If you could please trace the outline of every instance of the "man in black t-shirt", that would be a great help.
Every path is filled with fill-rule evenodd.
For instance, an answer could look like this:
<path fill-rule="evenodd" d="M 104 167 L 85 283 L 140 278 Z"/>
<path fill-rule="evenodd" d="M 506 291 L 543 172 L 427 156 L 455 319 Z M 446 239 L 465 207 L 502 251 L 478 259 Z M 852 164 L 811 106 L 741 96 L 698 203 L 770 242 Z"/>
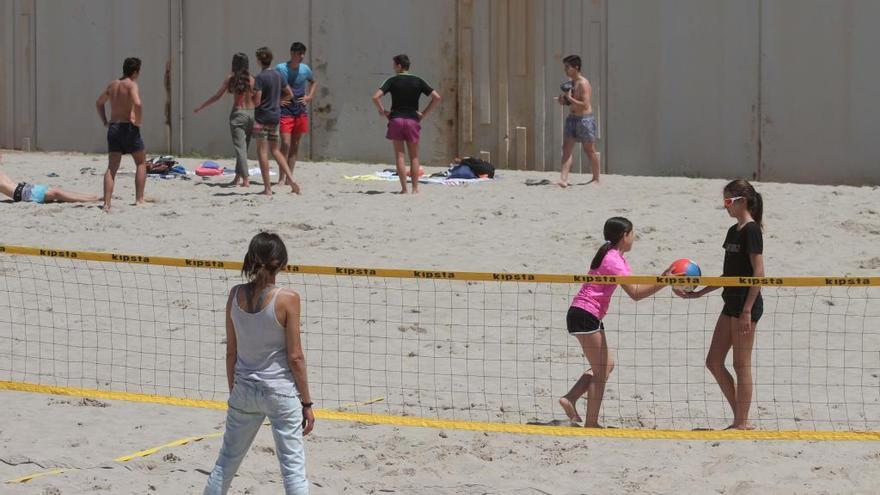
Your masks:
<path fill-rule="evenodd" d="M 373 101 L 382 117 L 388 119 L 388 129 L 385 137 L 393 142 L 397 170 L 403 194 L 407 193 L 404 145 L 410 156 L 410 175 L 412 179 L 412 193 L 418 193 L 418 180 L 421 169 L 418 156 L 418 144 L 420 136 L 420 121 L 428 115 L 441 99 L 440 94 L 419 77 L 409 73 L 410 62 L 407 55 L 398 55 L 393 58 L 395 75 L 385 81 L 372 97 Z M 380 98 L 387 93 L 391 93 L 392 103 L 390 112 L 384 109 Z M 430 96 L 431 100 L 426 108 L 420 112 L 418 104 L 421 95 Z"/>

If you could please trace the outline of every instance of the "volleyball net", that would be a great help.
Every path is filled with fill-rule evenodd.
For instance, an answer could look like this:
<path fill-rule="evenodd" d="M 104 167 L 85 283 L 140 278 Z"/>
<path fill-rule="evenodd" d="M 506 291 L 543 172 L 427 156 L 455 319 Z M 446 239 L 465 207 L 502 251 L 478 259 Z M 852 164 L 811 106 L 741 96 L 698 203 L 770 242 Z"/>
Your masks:
<path fill-rule="evenodd" d="M 302 301 L 302 331 L 312 397 L 322 410 L 514 424 L 557 424 L 566 419 L 557 401 L 588 366 L 577 341 L 565 331 L 566 310 L 582 282 L 723 285 L 762 284 L 765 313 L 758 326 L 753 355 L 754 394 L 751 418 L 763 430 L 880 431 L 880 277 L 742 278 L 612 277 L 290 266 L 278 276 L 277 284 L 298 290 Z M 17 247 L 0 245 L 0 382 L 104 390 L 192 400 L 225 401 L 228 392 L 225 371 L 225 308 L 230 288 L 240 282 L 241 263 Z M 606 387 L 601 420 L 606 425 L 628 428 L 687 430 L 724 427 L 732 421 L 730 409 L 704 363 L 721 306 L 720 291 L 698 299 L 679 299 L 669 289 L 636 303 L 617 290 L 603 324 L 617 364 Z"/>

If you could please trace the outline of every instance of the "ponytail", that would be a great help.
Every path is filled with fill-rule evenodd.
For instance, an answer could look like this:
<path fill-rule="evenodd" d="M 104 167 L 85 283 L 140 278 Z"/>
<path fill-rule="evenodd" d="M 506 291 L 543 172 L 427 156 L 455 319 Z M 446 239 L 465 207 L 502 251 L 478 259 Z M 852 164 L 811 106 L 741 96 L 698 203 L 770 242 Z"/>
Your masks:
<path fill-rule="evenodd" d="M 597 251 L 590 265 L 590 269 L 597 269 L 601 264 L 605 256 L 611 249 L 615 248 L 625 235 L 632 231 L 633 225 L 629 220 L 623 217 L 612 217 L 606 221 L 603 230 L 603 235 L 605 242 Z"/>
<path fill-rule="evenodd" d="M 753 202 L 749 208 L 750 213 L 753 219 L 757 224 L 763 228 L 762 218 L 763 214 L 763 203 L 762 194 L 755 192 L 755 198 Z"/>
<path fill-rule="evenodd" d="M 287 265 L 288 257 L 286 248 L 282 240 L 276 233 L 261 232 L 252 239 L 244 259 L 241 273 L 251 286 L 249 307 L 250 307 L 262 291 L 267 287 L 274 276 Z"/>

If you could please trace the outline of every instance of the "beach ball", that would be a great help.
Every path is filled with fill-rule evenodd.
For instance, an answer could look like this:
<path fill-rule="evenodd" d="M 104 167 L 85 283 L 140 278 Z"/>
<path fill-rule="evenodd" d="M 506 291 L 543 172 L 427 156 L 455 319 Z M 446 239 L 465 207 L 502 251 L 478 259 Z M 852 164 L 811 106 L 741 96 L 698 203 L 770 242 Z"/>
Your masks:
<path fill-rule="evenodd" d="M 694 261 L 686 258 L 684 258 L 675 260 L 672 264 L 672 269 L 669 275 L 678 276 L 697 277 L 701 276 L 701 269 Z M 679 288 L 686 292 L 692 292 L 696 289 L 696 285 L 686 285 Z"/>

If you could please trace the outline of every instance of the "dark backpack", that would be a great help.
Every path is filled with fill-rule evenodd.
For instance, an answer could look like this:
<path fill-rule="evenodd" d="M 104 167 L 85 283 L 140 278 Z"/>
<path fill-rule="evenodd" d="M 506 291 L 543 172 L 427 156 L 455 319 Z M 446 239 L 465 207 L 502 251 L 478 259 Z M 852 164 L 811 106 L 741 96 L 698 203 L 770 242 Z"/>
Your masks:
<path fill-rule="evenodd" d="M 490 163 L 478 158 L 472 157 L 465 157 L 459 162 L 463 165 L 467 165 L 472 170 L 475 175 L 479 177 L 484 175 L 494 179 L 495 170 L 494 166 Z"/>

